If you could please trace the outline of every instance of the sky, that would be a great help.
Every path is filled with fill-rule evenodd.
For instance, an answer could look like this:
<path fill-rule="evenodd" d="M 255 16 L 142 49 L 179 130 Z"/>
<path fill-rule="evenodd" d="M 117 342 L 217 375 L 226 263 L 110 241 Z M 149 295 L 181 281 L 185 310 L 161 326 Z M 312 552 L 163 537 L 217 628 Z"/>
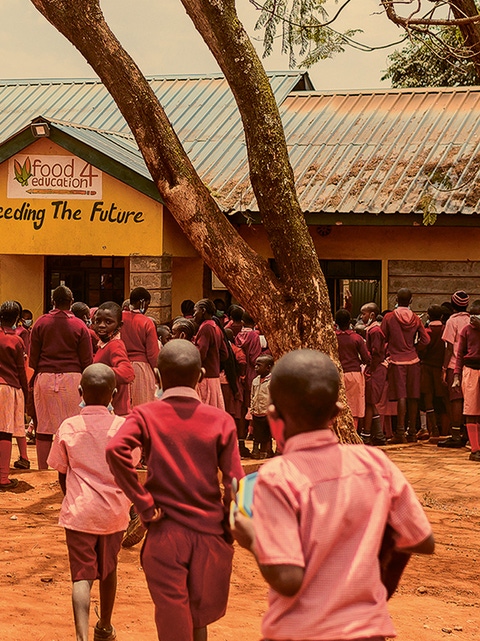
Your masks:
<path fill-rule="evenodd" d="M 180 0 L 101 0 L 101 7 L 113 31 L 145 74 L 149 75 L 210 73 L 219 71 L 215 61 L 185 12 Z M 0 0 L 0 78 L 83 78 L 95 75 L 78 51 L 39 14 L 29 0 Z M 389 88 L 389 83 L 380 80 L 387 66 L 387 57 L 393 48 L 366 53 L 351 49 L 331 60 L 321 61 L 308 70 L 315 89 L 324 90 Z M 340 30 L 348 28 L 361 28 L 364 32 L 355 36 L 358 40 L 371 46 L 382 46 L 399 40 L 402 34 L 381 12 L 378 0 L 351 0 L 335 26 Z M 248 32 L 256 44 L 258 51 L 262 53 L 261 34 L 254 27 L 258 14 L 248 0 L 237 0 L 237 10 Z M 280 41 L 273 54 L 264 60 L 265 69 L 279 71 L 289 69 L 288 56 L 280 54 Z M 331 0 L 333 11 L 340 6 Z"/>

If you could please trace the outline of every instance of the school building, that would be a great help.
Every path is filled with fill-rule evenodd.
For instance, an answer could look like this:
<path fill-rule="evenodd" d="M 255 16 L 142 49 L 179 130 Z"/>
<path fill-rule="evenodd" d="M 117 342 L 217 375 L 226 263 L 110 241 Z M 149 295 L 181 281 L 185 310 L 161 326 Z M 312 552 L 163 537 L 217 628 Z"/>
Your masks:
<path fill-rule="evenodd" d="M 333 309 L 340 307 L 345 289 L 351 289 L 355 314 L 365 300 L 376 300 L 381 308 L 392 306 L 396 289 L 407 285 L 414 293 L 414 309 L 423 312 L 430 303 L 448 301 L 454 289 L 465 289 L 473 299 L 480 298 L 480 125 L 477 113 L 480 103 L 480 87 L 346 92 L 315 92 L 307 73 L 292 71 L 269 74 L 283 121 L 300 200 L 327 280 Z M 152 314 L 164 322 L 177 314 L 184 298 L 219 297 L 230 303 L 230 296 L 182 234 L 171 213 L 164 207 L 126 123 L 100 81 L 95 79 L 41 80 L 0 80 L 0 300 L 17 299 L 37 316 L 48 309 L 51 291 L 61 283 L 70 286 L 76 299 L 94 306 L 105 300 L 123 301 L 132 287 L 143 285 L 152 292 Z M 195 167 L 230 220 L 256 251 L 271 259 L 269 245 L 260 221 L 250 182 L 241 121 L 228 85 L 220 74 L 196 76 L 165 76 L 148 78 Z"/>

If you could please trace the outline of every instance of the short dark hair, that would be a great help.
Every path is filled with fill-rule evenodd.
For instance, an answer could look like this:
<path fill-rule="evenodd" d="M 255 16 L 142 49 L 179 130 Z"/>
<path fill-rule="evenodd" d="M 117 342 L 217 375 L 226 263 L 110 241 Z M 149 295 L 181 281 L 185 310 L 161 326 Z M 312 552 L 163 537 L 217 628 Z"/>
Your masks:
<path fill-rule="evenodd" d="M 346 329 L 349 327 L 351 320 L 351 314 L 346 308 L 341 308 L 336 311 L 335 317 L 335 321 L 338 326 L 341 330 Z"/>
<path fill-rule="evenodd" d="M 410 289 L 406 288 L 402 288 L 398 290 L 397 295 L 397 299 L 398 305 L 403 306 L 408 306 L 410 303 L 412 299 L 412 293 Z"/>
<path fill-rule="evenodd" d="M 181 311 L 183 316 L 192 316 L 193 314 L 195 304 L 193 300 L 189 299 L 184 299 L 186 300 L 183 300 L 180 306 Z"/>
<path fill-rule="evenodd" d="M 100 310 L 107 310 L 111 311 L 116 318 L 119 324 L 122 322 L 122 309 L 120 305 L 113 301 L 107 301 L 98 306 L 96 313 Z"/>
<path fill-rule="evenodd" d="M 21 313 L 21 309 L 17 301 L 9 300 L 3 303 L 0 307 L 0 320 L 13 325 L 18 318 L 19 318 Z"/>
<path fill-rule="evenodd" d="M 271 398 L 280 416 L 294 418 L 306 426 L 314 429 L 330 418 L 338 398 L 340 379 L 338 368 L 326 354 L 318 351 L 307 349 L 302 349 L 288 353 L 278 360 L 272 372 L 270 387 Z"/>
<path fill-rule="evenodd" d="M 73 295 L 71 289 L 65 286 L 61 285 L 56 288 L 53 292 L 52 297 L 52 301 L 56 304 L 70 303 L 73 299 Z"/>
<path fill-rule="evenodd" d="M 433 304 L 428 307 L 427 312 L 427 313 L 431 321 L 441 320 L 443 316 L 444 312 L 444 310 L 442 306 L 437 304 Z"/>
<path fill-rule="evenodd" d="M 202 298 L 204 299 L 201 299 L 195 303 L 195 307 L 199 308 L 204 309 L 207 314 L 213 316 L 216 314 L 216 308 L 212 300 L 207 298 Z"/>
<path fill-rule="evenodd" d="M 146 288 L 142 287 L 135 287 L 130 293 L 130 304 L 137 304 L 143 300 L 147 302 L 151 302 L 151 294 Z"/>
<path fill-rule="evenodd" d="M 229 309 L 227 313 L 228 315 L 233 321 L 238 322 L 242 321 L 243 316 L 244 312 L 243 308 L 237 305 L 232 305 Z"/>

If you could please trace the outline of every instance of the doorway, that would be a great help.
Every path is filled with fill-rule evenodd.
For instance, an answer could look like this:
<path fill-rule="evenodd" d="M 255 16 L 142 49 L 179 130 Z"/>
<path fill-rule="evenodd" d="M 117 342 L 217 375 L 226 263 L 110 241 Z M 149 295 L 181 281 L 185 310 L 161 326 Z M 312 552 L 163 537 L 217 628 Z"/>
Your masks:
<path fill-rule="evenodd" d="M 121 305 L 125 296 L 125 257 L 69 256 L 46 256 L 45 273 L 45 311 L 51 308 L 51 298 L 53 290 L 60 285 L 65 285 L 71 289 L 75 300 L 84 302 L 90 307 L 96 307 L 103 302 L 112 300 Z"/>

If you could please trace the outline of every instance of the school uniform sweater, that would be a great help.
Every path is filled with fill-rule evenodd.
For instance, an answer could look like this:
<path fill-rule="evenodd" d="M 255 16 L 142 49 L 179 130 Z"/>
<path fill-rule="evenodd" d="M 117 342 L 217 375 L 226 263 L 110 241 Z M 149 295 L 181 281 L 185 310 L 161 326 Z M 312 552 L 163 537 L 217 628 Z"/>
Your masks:
<path fill-rule="evenodd" d="M 152 370 L 156 367 L 159 350 L 158 340 L 155 327 L 153 321 L 138 311 L 123 311 L 122 316 L 123 324 L 121 330 L 121 338 L 125 345 L 130 361 L 150 363 Z"/>
<path fill-rule="evenodd" d="M 25 365 L 25 357 L 24 344 L 21 338 L 15 334 L 15 330 L 4 328 L 0 330 L 0 384 L 22 389 L 26 399 L 27 397 L 28 388 Z"/>
<path fill-rule="evenodd" d="M 386 343 L 384 334 L 379 323 L 376 321 L 366 328 L 366 348 L 370 355 L 371 359 L 368 370 L 373 373 L 381 363 L 385 361 L 386 355 Z"/>
<path fill-rule="evenodd" d="M 430 341 L 429 337 L 419 317 L 407 307 L 398 307 L 397 309 L 386 314 L 382 322 L 381 327 L 387 341 L 390 360 L 393 364 L 413 364 L 419 362 L 415 341 L 418 335 L 418 344 L 426 346 Z"/>
<path fill-rule="evenodd" d="M 68 311 L 54 309 L 48 313 L 43 315 L 37 320 L 32 329 L 29 364 L 34 369 L 36 374 L 41 373 L 81 373 L 92 361 L 93 356 L 90 335 L 85 324 Z"/>
<path fill-rule="evenodd" d="M 246 358 L 245 389 L 250 393 L 252 382 L 257 375 L 255 369 L 255 363 L 257 358 L 262 354 L 262 350 L 259 333 L 252 328 L 244 327 L 237 335 L 235 339 L 235 344 L 242 349 L 245 354 Z"/>
<path fill-rule="evenodd" d="M 338 343 L 339 357 L 344 373 L 351 372 L 361 372 L 361 364 L 368 364 L 371 359 L 366 347 L 364 339 L 354 331 L 350 329 L 344 330 L 337 329 L 336 334 Z"/>
<path fill-rule="evenodd" d="M 464 327 L 461 331 L 459 341 L 458 350 L 455 367 L 454 374 L 460 374 L 464 366 L 477 370 L 480 370 L 480 331 L 469 324 Z"/>
<path fill-rule="evenodd" d="M 147 521 L 153 517 L 155 507 L 160 507 L 166 517 L 196 531 L 213 534 L 222 534 L 226 523 L 228 508 L 228 500 L 223 504 L 218 479 L 218 468 L 222 473 L 225 496 L 229 497 L 232 478 L 242 478 L 244 474 L 239 457 L 235 424 L 231 416 L 219 409 L 202 403 L 195 391 L 187 387 L 175 387 L 165 391 L 161 400 L 136 407 L 126 419 L 124 424 L 107 446 L 106 458 L 117 483 L 134 504 L 141 517 Z M 147 468 L 147 477 L 144 485 L 140 483 L 130 454 L 138 447 L 143 447 Z"/>
<path fill-rule="evenodd" d="M 94 363 L 104 363 L 113 369 L 116 379 L 117 392 L 113 398 L 112 404 L 114 409 L 114 413 L 119 416 L 126 416 L 130 411 L 130 393 L 128 385 L 135 379 L 135 373 L 130 361 L 123 341 L 118 336 L 105 343 L 99 341 L 97 350 L 94 356 Z"/>
<path fill-rule="evenodd" d="M 444 328 L 442 321 L 432 321 L 426 329 L 426 331 L 430 339 L 430 343 L 422 349 L 419 349 L 421 362 L 424 365 L 437 368 L 441 368 L 443 365 L 445 354 L 445 343 L 442 339 Z"/>
<path fill-rule="evenodd" d="M 202 322 L 195 337 L 194 342 L 200 352 L 202 364 L 206 371 L 205 378 L 218 378 L 220 375 L 220 362 L 228 358 L 228 353 L 224 342 L 224 338 L 221 330 L 213 320 L 207 320 Z"/>

